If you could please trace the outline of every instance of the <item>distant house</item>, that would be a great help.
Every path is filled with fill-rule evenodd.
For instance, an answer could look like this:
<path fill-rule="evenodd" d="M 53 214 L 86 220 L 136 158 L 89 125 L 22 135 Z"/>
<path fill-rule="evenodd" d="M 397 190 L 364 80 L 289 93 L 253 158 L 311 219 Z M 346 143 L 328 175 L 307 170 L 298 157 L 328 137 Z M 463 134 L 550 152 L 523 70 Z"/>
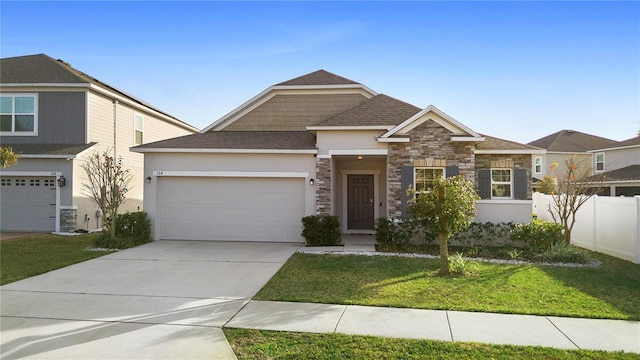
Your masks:
<path fill-rule="evenodd" d="M 473 182 L 482 198 L 478 203 L 477 221 L 501 221 L 530 222 L 532 211 L 530 179 L 532 155 L 544 154 L 543 149 L 477 133 L 433 105 L 421 108 L 372 90 L 363 84 L 325 71 L 320 70 L 269 87 L 199 133 L 133 147 L 132 151 L 144 154 L 145 177 L 152 178 L 145 186 L 145 209 L 153 221 L 153 239 L 259 241 L 301 241 L 301 218 L 306 215 L 329 214 L 339 216 L 343 233 L 373 233 L 375 219 L 379 217 L 398 218 L 407 216 L 408 187 L 427 192 L 435 177 L 461 175 Z"/>
<path fill-rule="evenodd" d="M 633 138 L 613 144 L 607 147 L 590 150 L 589 153 L 592 154 L 593 166 L 593 175 L 604 176 L 606 189 L 600 195 L 621 196 L 629 196 L 640 195 L 640 135 Z"/>
<path fill-rule="evenodd" d="M 117 158 L 135 175 L 123 209 L 134 211 L 143 206 L 143 156 L 128 150 L 132 146 L 197 132 L 196 128 L 128 94 L 75 69 L 62 60 L 56 60 L 44 54 L 0 59 L 0 143 L 13 149 L 19 156 L 19 162 L 0 172 L 0 226 L 3 231 L 72 231 L 78 228 L 91 229 L 102 226 L 102 219 L 97 207 L 81 191 L 81 185 L 87 180 L 80 165 L 90 154 L 115 148 Z"/>
<path fill-rule="evenodd" d="M 534 156 L 532 167 L 532 176 L 534 184 L 546 175 L 554 176 L 551 170 L 552 163 L 557 163 L 558 167 L 554 174 L 562 174 L 566 170 L 564 167 L 565 162 L 573 157 L 578 161 L 590 167 L 592 162 L 592 156 L 590 150 L 607 147 L 616 143 L 617 141 L 572 130 L 562 130 L 531 142 L 528 145 L 546 149 L 546 153 Z"/>

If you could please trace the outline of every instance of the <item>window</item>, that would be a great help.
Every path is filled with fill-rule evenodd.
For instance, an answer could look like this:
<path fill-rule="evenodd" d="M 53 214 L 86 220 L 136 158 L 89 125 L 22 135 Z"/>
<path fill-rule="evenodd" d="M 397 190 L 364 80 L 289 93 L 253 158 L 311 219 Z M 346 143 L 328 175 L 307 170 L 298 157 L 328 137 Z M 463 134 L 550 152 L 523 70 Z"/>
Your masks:
<path fill-rule="evenodd" d="M 542 173 L 542 157 L 535 157 L 534 160 L 534 173 L 538 174 Z"/>
<path fill-rule="evenodd" d="M 512 180 L 511 169 L 491 169 L 491 198 L 503 198 L 508 199 L 512 198 Z"/>
<path fill-rule="evenodd" d="M 37 99 L 35 94 L 4 94 L 0 96 L 0 132 L 4 135 L 37 135 Z"/>
<path fill-rule="evenodd" d="M 40 186 L 40 180 L 38 179 L 30 179 L 30 186 Z"/>
<path fill-rule="evenodd" d="M 595 156 L 595 161 L 596 171 L 604 171 L 605 167 L 605 154 L 603 153 L 596 153 Z"/>
<path fill-rule="evenodd" d="M 143 130 L 144 120 L 143 116 L 135 112 L 134 117 L 134 145 L 141 145 L 143 142 Z"/>
<path fill-rule="evenodd" d="M 26 180 L 24 179 L 15 179 L 15 186 L 26 186 Z"/>
<path fill-rule="evenodd" d="M 433 183 L 435 178 L 444 176 L 444 168 L 415 168 L 414 187 L 417 193 L 427 192 L 433 187 Z"/>
<path fill-rule="evenodd" d="M 54 187 L 55 185 L 54 180 L 52 179 L 45 179 L 44 182 L 44 186 L 47 187 Z"/>
<path fill-rule="evenodd" d="M 1 181 L 1 186 L 11 186 L 11 181 L 10 179 L 2 178 Z"/>

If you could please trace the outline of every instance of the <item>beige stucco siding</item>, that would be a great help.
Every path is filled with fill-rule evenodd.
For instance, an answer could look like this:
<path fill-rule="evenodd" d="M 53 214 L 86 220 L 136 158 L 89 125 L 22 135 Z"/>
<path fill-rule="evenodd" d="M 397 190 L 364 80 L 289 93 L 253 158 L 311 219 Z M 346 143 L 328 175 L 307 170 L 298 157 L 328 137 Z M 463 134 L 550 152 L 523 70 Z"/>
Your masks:
<path fill-rule="evenodd" d="M 566 172 L 566 162 L 572 159 L 584 166 L 588 167 L 588 171 L 591 171 L 592 162 L 591 159 L 591 154 L 581 153 L 572 154 L 570 153 L 564 153 L 548 152 L 544 155 L 538 155 L 542 157 L 542 173 L 538 174 L 534 173 L 535 169 L 533 167 L 533 157 L 532 160 L 532 165 L 531 170 L 534 178 L 541 179 L 546 175 L 554 177 Z M 551 168 L 554 163 L 557 163 L 558 168 L 552 172 Z"/>
<path fill-rule="evenodd" d="M 380 130 L 368 131 L 359 131 L 352 130 L 348 131 L 317 131 L 317 137 L 318 155 L 326 155 L 330 154 L 330 151 L 351 150 L 363 150 L 363 153 L 369 150 L 383 151 L 387 149 L 387 144 L 378 142 L 377 138 L 385 132 Z"/>
<path fill-rule="evenodd" d="M 242 116 L 223 129 L 227 131 L 252 131 L 256 130 L 271 131 L 305 131 L 307 126 L 314 125 L 323 120 L 361 103 L 367 100 L 365 96 L 357 93 L 349 94 L 341 94 L 321 93 L 309 94 L 302 92 L 298 94 L 277 94 Z"/>

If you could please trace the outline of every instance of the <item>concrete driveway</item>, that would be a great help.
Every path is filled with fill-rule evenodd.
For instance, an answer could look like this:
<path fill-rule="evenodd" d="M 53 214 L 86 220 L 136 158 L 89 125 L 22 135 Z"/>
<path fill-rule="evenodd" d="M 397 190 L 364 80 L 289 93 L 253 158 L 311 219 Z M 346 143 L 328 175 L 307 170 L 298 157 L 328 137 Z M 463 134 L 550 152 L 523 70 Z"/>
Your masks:
<path fill-rule="evenodd" d="M 88 261 L 0 287 L 1 314 L 0 359 L 30 358 L 47 359 L 235 359 L 234 355 L 227 343 L 221 329 L 276 272 L 301 245 L 297 244 L 176 241 L 159 241 Z"/>

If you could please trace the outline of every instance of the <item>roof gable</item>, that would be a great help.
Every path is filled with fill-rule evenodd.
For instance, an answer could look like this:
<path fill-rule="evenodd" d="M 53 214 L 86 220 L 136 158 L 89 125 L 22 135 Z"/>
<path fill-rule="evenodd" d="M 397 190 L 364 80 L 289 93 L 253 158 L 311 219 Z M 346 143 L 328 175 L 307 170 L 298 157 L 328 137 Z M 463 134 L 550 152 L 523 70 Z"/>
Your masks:
<path fill-rule="evenodd" d="M 318 127 L 369 126 L 384 126 L 388 128 L 392 127 L 401 123 L 408 118 L 419 112 L 420 108 L 383 94 L 379 94 L 371 98 L 361 104 L 333 116 L 309 128 L 311 130 Z"/>
<path fill-rule="evenodd" d="M 448 130 L 454 135 L 459 138 L 471 137 L 476 139 L 476 141 L 483 141 L 482 136 L 464 125 L 442 111 L 430 104 L 428 107 L 417 113 L 384 134 L 380 137 L 380 141 L 389 141 L 395 136 L 406 136 L 410 131 L 428 121 L 433 121 L 437 123 Z"/>
<path fill-rule="evenodd" d="M 545 149 L 552 152 L 585 152 L 589 150 L 608 147 L 616 144 L 616 141 L 572 130 L 562 130 L 529 143 L 527 144 Z"/>
<path fill-rule="evenodd" d="M 321 69 L 314 72 L 291 79 L 287 81 L 276 84 L 275 86 L 311 86 L 334 85 L 343 85 L 360 84 L 354 81 L 334 74 Z"/>

